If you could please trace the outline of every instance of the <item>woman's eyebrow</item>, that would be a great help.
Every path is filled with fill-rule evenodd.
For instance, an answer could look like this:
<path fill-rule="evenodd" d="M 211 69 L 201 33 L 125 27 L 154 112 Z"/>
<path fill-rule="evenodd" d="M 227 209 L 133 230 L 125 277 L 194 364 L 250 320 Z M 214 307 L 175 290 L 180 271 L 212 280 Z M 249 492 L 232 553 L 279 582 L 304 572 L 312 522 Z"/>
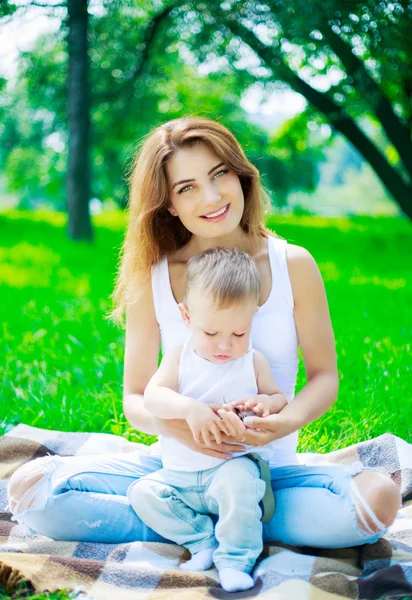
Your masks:
<path fill-rule="evenodd" d="M 173 184 L 172 189 L 176 186 L 182 183 L 186 183 L 191 182 L 196 180 L 193 178 L 191 179 L 187 179 L 178 181 Z M 209 176 L 214 170 L 215 170 L 221 166 L 224 165 L 224 162 L 220 162 L 220 163 L 212 168 L 208 173 Z"/>

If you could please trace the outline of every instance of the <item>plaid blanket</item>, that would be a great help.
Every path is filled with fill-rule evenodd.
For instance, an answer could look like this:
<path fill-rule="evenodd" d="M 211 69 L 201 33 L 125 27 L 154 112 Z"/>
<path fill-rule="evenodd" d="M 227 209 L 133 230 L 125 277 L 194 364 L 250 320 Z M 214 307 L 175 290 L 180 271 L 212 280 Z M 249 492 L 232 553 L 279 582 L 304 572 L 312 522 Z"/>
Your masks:
<path fill-rule="evenodd" d="M 68 433 L 38 429 L 20 424 L 0 438 L 0 582 L 10 593 L 21 588 L 31 591 L 66 589 L 74 590 L 72 597 L 91 598 L 95 600 L 118 600 L 162 599 L 199 600 L 206 598 L 250 598 L 294 600 L 336 600 L 361 598 L 375 600 L 382 598 L 403 599 L 412 598 L 412 501 L 407 501 L 412 495 L 412 446 L 396 436 L 389 434 L 326 455 L 308 454 L 302 455 L 307 464 L 350 464 L 357 460 L 368 466 L 378 466 L 391 476 L 403 492 L 404 504 L 388 534 L 376 544 L 338 550 L 285 547 L 279 544 L 267 544 L 254 572 L 256 587 L 246 592 L 228 594 L 219 587 L 217 573 L 214 569 L 201 573 L 191 573 L 177 570 L 185 549 L 173 544 L 149 543 L 108 544 L 61 542 L 39 535 L 33 535 L 25 528 L 11 521 L 7 511 L 6 488 L 8 479 L 17 467 L 33 458 L 52 453 L 63 455 L 81 455 L 112 452 L 149 451 L 148 447 L 108 434 Z"/>

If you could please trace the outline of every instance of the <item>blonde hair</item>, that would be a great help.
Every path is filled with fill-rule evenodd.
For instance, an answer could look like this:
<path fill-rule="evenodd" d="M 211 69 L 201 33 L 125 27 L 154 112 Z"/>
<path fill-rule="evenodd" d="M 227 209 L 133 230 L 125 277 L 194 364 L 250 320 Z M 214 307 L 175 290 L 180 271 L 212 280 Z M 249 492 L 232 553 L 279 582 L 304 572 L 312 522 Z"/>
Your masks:
<path fill-rule="evenodd" d="M 190 147 L 200 142 L 206 143 L 219 158 L 233 171 L 238 175 L 243 192 L 245 205 L 240 225 L 249 236 L 252 248 L 258 248 L 260 237 L 269 235 L 263 224 L 264 206 L 268 201 L 268 196 L 261 187 L 259 173 L 256 168 L 246 157 L 241 147 L 232 133 L 218 122 L 201 117 L 186 117 L 170 121 L 154 129 L 143 140 L 134 160 L 130 181 L 129 220 L 121 255 L 120 266 L 113 298 L 115 306 L 111 316 L 120 321 L 126 305 L 136 301 L 150 277 L 150 268 L 166 255 L 183 247 L 190 239 L 192 234 L 184 226 L 179 219 L 174 217 L 169 213 L 170 197 L 165 167 L 167 161 L 181 148 Z"/>
<path fill-rule="evenodd" d="M 191 258 L 187 265 L 187 281 L 185 293 L 185 304 L 190 296 L 195 293 L 207 296 L 211 295 L 216 306 L 219 310 L 224 309 L 244 300 L 251 299 L 258 301 L 260 292 L 260 279 L 258 270 L 252 258 L 246 253 L 235 248 L 214 247 L 206 250 Z"/>

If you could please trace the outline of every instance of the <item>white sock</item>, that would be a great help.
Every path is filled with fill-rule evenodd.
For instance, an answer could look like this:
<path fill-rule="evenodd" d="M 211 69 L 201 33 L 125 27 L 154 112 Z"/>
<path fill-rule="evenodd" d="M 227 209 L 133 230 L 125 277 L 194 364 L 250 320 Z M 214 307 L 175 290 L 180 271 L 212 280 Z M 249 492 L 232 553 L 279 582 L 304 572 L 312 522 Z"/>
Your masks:
<path fill-rule="evenodd" d="M 202 571 L 210 569 L 213 565 L 213 553 L 216 548 L 207 548 L 196 553 L 192 555 L 191 559 L 186 562 L 181 564 L 180 567 L 181 570 L 190 571 Z"/>
<path fill-rule="evenodd" d="M 242 571 L 230 568 L 224 568 L 219 571 L 219 577 L 221 585 L 224 590 L 228 592 L 233 592 L 245 590 L 250 589 L 254 586 L 254 581 L 252 577 L 248 574 Z"/>

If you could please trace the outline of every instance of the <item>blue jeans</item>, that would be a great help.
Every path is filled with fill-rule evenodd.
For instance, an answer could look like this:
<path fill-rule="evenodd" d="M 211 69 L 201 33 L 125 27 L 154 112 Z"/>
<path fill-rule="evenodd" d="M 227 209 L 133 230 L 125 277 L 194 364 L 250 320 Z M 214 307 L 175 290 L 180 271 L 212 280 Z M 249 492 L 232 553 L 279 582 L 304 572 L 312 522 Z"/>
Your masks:
<path fill-rule="evenodd" d="M 140 456 L 136 453 L 69 457 L 52 456 L 32 460 L 30 474 L 44 473 L 37 484 L 28 490 L 14 507 L 14 519 L 36 532 L 43 534 L 55 539 L 90 542 L 121 543 L 137 541 L 167 541 L 143 524 L 131 506 L 126 495 L 130 484 L 142 477 L 160 469 L 162 464 L 159 456 Z M 263 542 L 278 542 L 292 545 L 331 548 L 349 547 L 374 542 L 386 532 L 385 527 L 377 534 L 365 531 L 357 522 L 351 486 L 352 475 L 363 469 L 348 467 L 291 465 L 271 469 L 272 481 L 276 504 L 275 514 L 271 521 L 263 526 Z"/>
<path fill-rule="evenodd" d="M 249 573 L 263 549 L 261 516 L 262 512 L 259 505 L 265 491 L 265 483 L 260 478 L 260 473 L 257 464 L 248 458 L 240 456 L 208 470 L 187 472 L 163 469 L 134 482 L 128 489 L 127 496 L 132 507 L 145 524 L 164 537 L 189 549 L 192 554 L 210 548 L 214 548 L 213 561 L 218 569 L 231 568 Z M 210 515 L 218 515 L 216 526 Z"/>

